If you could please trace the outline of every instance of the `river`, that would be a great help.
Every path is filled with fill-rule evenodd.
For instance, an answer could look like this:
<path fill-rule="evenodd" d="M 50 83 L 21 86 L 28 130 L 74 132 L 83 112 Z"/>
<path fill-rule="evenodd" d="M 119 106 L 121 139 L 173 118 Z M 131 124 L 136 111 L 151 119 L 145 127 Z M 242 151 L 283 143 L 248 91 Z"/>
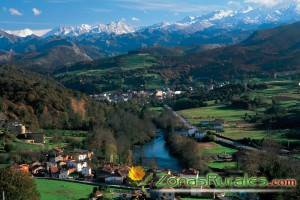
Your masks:
<path fill-rule="evenodd" d="M 165 139 L 162 131 L 158 129 L 156 137 L 152 139 L 152 141 L 141 146 L 136 146 L 134 150 L 134 160 L 136 164 L 141 164 L 144 166 L 152 167 L 156 167 L 159 169 L 169 169 L 175 171 L 179 171 L 182 169 L 180 164 L 178 160 L 170 154 L 168 147 L 167 147 Z"/>

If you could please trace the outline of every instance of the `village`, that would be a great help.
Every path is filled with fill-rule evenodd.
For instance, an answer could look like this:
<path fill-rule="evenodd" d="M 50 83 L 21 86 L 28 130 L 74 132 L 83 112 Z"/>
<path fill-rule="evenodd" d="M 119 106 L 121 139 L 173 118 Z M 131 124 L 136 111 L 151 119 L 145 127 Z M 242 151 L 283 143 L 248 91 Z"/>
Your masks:
<path fill-rule="evenodd" d="M 93 181 L 97 180 L 109 184 L 123 184 L 124 181 L 128 173 L 129 166 L 117 166 L 109 163 L 103 165 L 102 169 L 93 169 L 91 162 L 93 156 L 93 152 L 87 150 L 77 149 L 72 151 L 64 152 L 63 148 L 56 147 L 51 150 L 45 153 L 45 157 L 44 161 L 36 161 L 32 163 L 23 163 L 15 164 L 14 167 L 19 170 L 25 173 L 29 173 L 37 177 L 44 177 L 60 179 L 67 179 L 78 180 Z M 11 133 L 14 133 L 18 139 L 22 140 L 25 143 L 39 145 L 44 145 L 46 142 L 46 137 L 44 133 L 38 132 L 32 132 L 25 127 L 22 123 L 16 122 L 12 122 L 7 126 L 7 130 Z"/>
<path fill-rule="evenodd" d="M 148 100 L 153 99 L 161 101 L 164 100 L 181 96 L 187 93 L 191 93 L 194 92 L 194 87 L 189 86 L 191 87 L 189 87 L 185 89 L 178 89 L 168 88 L 170 87 L 152 89 L 136 90 L 116 91 L 105 92 L 97 94 L 91 94 L 90 97 L 95 100 L 98 101 L 106 101 L 110 103 L 127 102 L 133 99 L 139 99 Z M 221 88 L 225 86 L 230 84 L 229 80 L 224 82 L 212 83 L 204 85 L 203 84 L 203 89 L 208 92 L 218 88 Z"/>
<path fill-rule="evenodd" d="M 94 94 L 89 96 L 92 98 L 98 101 L 106 101 L 112 103 L 125 102 L 129 101 L 133 99 L 149 99 L 153 98 L 159 100 L 163 100 L 167 98 L 170 98 L 181 95 L 185 93 L 184 91 L 176 90 L 171 90 L 170 88 L 166 88 L 164 89 L 151 90 L 147 90 L 133 91 L 129 90 L 125 92 L 106 92 L 99 94 Z M 191 91 L 194 88 L 190 88 Z"/>
<path fill-rule="evenodd" d="M 79 149 L 65 151 L 63 148 L 55 147 L 45 153 L 43 161 L 37 160 L 31 163 L 17 163 L 13 165 L 14 168 L 25 173 L 30 174 L 35 177 L 39 177 L 55 179 L 85 181 L 101 183 L 112 185 L 129 185 L 128 174 L 131 166 L 127 165 L 115 164 L 111 161 L 104 162 L 101 167 L 93 168 L 92 161 L 94 154 L 93 152 L 87 150 Z M 176 133 L 188 137 L 189 137 L 199 141 L 203 140 L 207 135 L 207 130 L 214 130 L 220 133 L 223 129 L 223 122 L 216 120 L 211 121 L 207 120 L 200 123 L 203 128 L 199 129 L 186 123 L 186 129 Z M 46 137 L 44 133 L 34 133 L 27 129 L 23 123 L 13 122 L 8 125 L 7 129 L 12 133 L 16 134 L 18 138 L 22 140 L 26 143 L 40 145 L 45 145 Z M 196 175 L 198 172 L 194 169 L 186 169 L 179 172 L 171 171 L 168 169 L 149 169 L 150 171 L 158 173 L 173 174 L 180 176 L 189 175 Z"/>

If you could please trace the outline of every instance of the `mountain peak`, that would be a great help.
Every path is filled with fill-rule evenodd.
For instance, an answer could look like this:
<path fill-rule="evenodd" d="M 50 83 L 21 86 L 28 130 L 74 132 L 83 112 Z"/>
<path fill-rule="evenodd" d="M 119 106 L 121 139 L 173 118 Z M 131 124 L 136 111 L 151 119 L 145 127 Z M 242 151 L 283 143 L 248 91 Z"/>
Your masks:
<path fill-rule="evenodd" d="M 108 24 L 100 24 L 96 25 L 82 24 L 78 26 L 62 26 L 54 29 L 45 36 L 49 36 L 53 35 L 58 36 L 66 36 L 75 37 L 86 34 L 101 34 L 99 33 L 114 34 L 119 35 L 134 32 L 134 28 L 127 24 L 123 21 L 114 21 Z"/>
<path fill-rule="evenodd" d="M 6 33 L 19 37 L 37 36 L 39 36 L 39 37 L 44 35 L 51 30 L 49 29 L 34 30 L 27 28 L 19 30 L 5 30 Z"/>

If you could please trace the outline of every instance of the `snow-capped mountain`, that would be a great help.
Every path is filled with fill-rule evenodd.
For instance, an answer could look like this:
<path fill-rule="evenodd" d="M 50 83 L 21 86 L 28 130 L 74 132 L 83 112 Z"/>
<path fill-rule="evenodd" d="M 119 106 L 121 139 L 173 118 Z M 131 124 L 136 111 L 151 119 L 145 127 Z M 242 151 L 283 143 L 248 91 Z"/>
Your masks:
<path fill-rule="evenodd" d="M 87 34 L 87 35 L 94 34 L 101 34 L 99 33 L 111 34 L 120 35 L 134 32 L 135 30 L 134 28 L 122 21 L 117 21 L 119 22 L 112 22 L 108 24 L 104 24 L 92 25 L 84 24 L 77 26 L 62 26 L 54 29 L 49 32 L 45 35 L 45 37 L 50 36 L 64 36 L 75 37 Z"/>
<path fill-rule="evenodd" d="M 33 35 L 39 36 L 43 36 L 44 35 L 52 29 L 50 29 L 34 30 L 26 28 L 27 29 L 17 30 L 6 30 L 7 33 L 20 37 L 25 37 Z"/>
<path fill-rule="evenodd" d="M 212 12 L 199 16 L 189 16 L 179 21 L 173 23 L 167 22 L 160 23 L 145 27 L 136 29 L 127 24 L 123 21 L 115 22 L 108 24 L 91 25 L 85 24 L 78 26 L 63 26 L 53 29 L 42 37 L 30 36 L 33 35 L 38 35 L 36 30 L 27 29 L 19 31 L 0 31 L 0 51 L 8 52 L 12 51 L 19 54 L 28 53 L 47 55 L 58 52 L 65 54 L 63 49 L 68 49 L 68 57 L 72 58 L 77 56 L 79 51 L 82 52 L 80 58 L 86 60 L 87 56 L 91 59 L 95 59 L 105 56 L 112 56 L 122 54 L 139 49 L 156 46 L 176 47 L 179 46 L 219 46 L 235 44 L 245 40 L 255 31 L 267 28 L 272 28 L 284 24 L 300 21 L 300 10 L 297 4 L 293 5 L 269 8 L 265 7 L 252 7 L 248 6 L 240 9 L 225 9 Z"/>
<path fill-rule="evenodd" d="M 159 24 L 145 28 L 152 30 L 160 30 L 172 32 L 177 31 L 189 33 L 193 33 L 201 31 L 208 29 L 235 29 L 252 30 L 264 25 L 271 25 L 269 24 L 277 25 L 287 23 L 295 22 L 300 20 L 300 10 L 298 4 L 292 4 L 285 7 L 280 7 L 276 8 L 258 7 L 255 8 L 250 6 L 240 9 L 236 10 L 219 10 L 200 16 L 191 16 L 187 17 L 180 21 L 173 23 L 169 23 Z"/>
<path fill-rule="evenodd" d="M 254 30 L 266 25 L 269 27 L 273 25 L 274 26 L 286 23 L 291 23 L 300 20 L 300 8 L 298 4 L 294 3 L 286 6 L 274 7 L 270 8 L 266 7 L 254 7 L 248 6 L 238 9 L 228 9 L 218 10 L 199 16 L 188 16 L 181 20 L 174 23 L 164 22 L 141 28 L 135 28 L 122 21 L 112 22 L 108 24 L 102 24 L 94 25 L 84 24 L 76 26 L 62 26 L 49 30 L 35 30 L 27 29 L 15 31 L 5 31 L 8 33 L 21 37 L 26 37 L 31 35 L 44 36 L 42 37 L 56 36 L 73 37 L 97 35 L 125 35 L 129 33 L 140 33 L 145 31 L 149 33 L 154 31 L 173 32 L 179 32 L 182 34 L 192 34 L 198 32 L 210 30 Z"/>

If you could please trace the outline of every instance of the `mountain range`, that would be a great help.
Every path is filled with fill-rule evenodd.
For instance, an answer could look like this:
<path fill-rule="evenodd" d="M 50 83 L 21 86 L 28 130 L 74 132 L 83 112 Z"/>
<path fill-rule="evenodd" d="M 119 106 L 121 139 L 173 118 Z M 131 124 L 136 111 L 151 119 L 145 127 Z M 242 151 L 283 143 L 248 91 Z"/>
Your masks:
<path fill-rule="evenodd" d="M 45 73 L 51 73 L 63 66 L 72 65 L 78 62 L 88 62 L 109 56 L 114 56 L 127 53 L 135 50 L 161 46 L 164 47 L 194 47 L 196 51 L 214 48 L 216 47 L 237 44 L 246 39 L 255 31 L 295 22 L 300 20 L 300 13 L 297 5 L 291 5 L 276 9 L 247 7 L 242 9 L 234 10 L 220 10 L 196 17 L 187 17 L 175 23 L 162 23 L 140 28 L 134 28 L 122 21 L 117 22 L 113 22 L 109 24 L 70 26 L 62 26 L 51 30 L 43 36 L 32 35 L 33 30 L 15 31 L 0 31 L 0 63 L 5 63 L 9 62 L 18 65 L 22 64 L 23 67 L 32 70 Z M 19 32 L 25 37 L 17 36 Z M 26 36 L 27 33 L 31 35 Z"/>
<path fill-rule="evenodd" d="M 251 30 L 266 26 L 277 24 L 291 23 L 300 20 L 300 10 L 297 4 L 290 4 L 284 7 L 273 8 L 263 7 L 255 7 L 248 6 L 244 8 L 236 9 L 218 10 L 199 16 L 189 16 L 179 21 L 172 23 L 165 22 L 144 27 L 136 28 L 129 25 L 123 20 L 122 21 L 112 22 L 108 24 L 98 24 L 96 25 L 82 24 L 78 26 L 61 26 L 53 29 L 39 30 L 33 30 L 27 29 L 15 31 L 6 31 L 9 33 L 21 37 L 33 35 L 41 36 L 45 38 L 53 36 L 70 37 L 89 36 L 103 34 L 112 34 L 116 35 L 131 34 L 138 34 L 147 31 L 149 32 L 156 31 L 179 32 L 189 34 L 210 29 L 236 29 Z"/>
<path fill-rule="evenodd" d="M 105 91 L 127 89 L 155 89 L 166 86 L 177 88 L 181 88 L 185 85 L 192 85 L 198 82 L 214 80 L 225 81 L 257 77 L 272 77 L 275 75 L 291 75 L 300 73 L 300 22 L 281 26 L 275 28 L 257 31 L 245 40 L 237 44 L 225 46 L 221 46 L 175 47 L 155 47 L 142 49 L 118 56 L 99 59 L 99 60 L 80 62 L 70 66 L 60 67 L 53 71 L 53 76 L 65 86 L 88 93 L 96 93 Z"/>

